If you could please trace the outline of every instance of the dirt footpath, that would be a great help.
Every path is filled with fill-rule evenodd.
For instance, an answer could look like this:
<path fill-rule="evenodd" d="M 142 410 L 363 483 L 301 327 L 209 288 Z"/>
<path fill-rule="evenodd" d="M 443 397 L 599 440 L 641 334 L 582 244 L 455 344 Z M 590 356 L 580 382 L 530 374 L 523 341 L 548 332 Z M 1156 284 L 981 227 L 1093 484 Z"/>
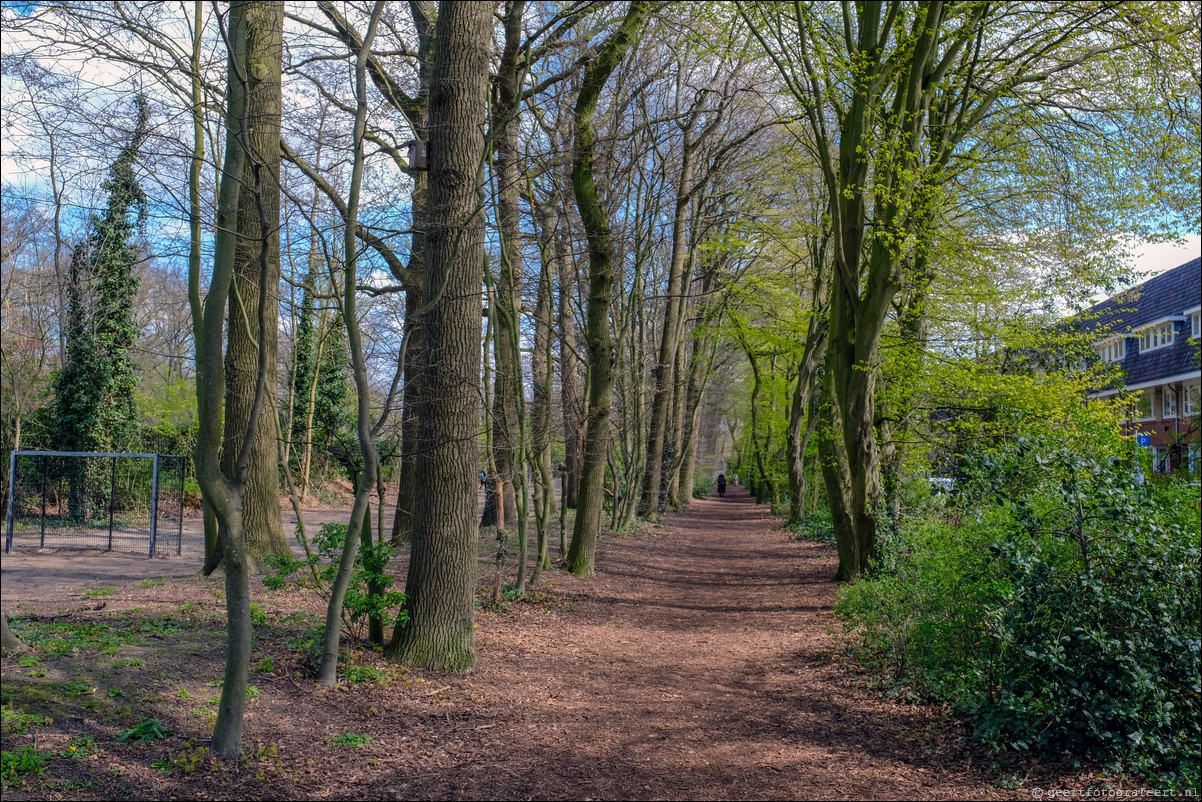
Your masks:
<path fill-rule="evenodd" d="M 686 512 L 638 535 L 601 540 L 595 578 L 581 579 L 550 570 L 535 600 L 477 612 L 477 669 L 461 677 L 409 671 L 386 662 L 379 653 L 353 642 L 341 686 L 328 690 L 315 687 L 302 643 L 325 609 L 312 591 L 251 589 L 264 618 L 256 628 L 255 698 L 248 705 L 244 742 L 247 755 L 237 766 L 196 757 L 203 771 L 177 768 L 208 740 L 224 657 L 223 618 L 217 582 L 196 577 L 200 557 L 171 561 L 90 555 L 22 555 L 4 560 L 4 602 L 10 613 L 63 623 L 110 622 L 122 631 L 159 632 L 166 611 L 192 610 L 185 626 L 150 635 L 110 656 L 89 653 L 4 666 L 5 689 L 31 707 L 52 681 L 71 680 L 86 692 L 33 734 L 6 739 L 5 749 L 35 739 L 41 749 L 65 749 L 71 738 L 90 737 L 97 751 L 84 761 L 53 757 L 45 776 L 5 791 L 5 799 L 153 799 L 969 799 L 1031 798 L 1030 790 L 1002 790 L 998 771 L 959 746 L 960 732 L 932 708 L 885 700 L 868 688 L 857 664 L 843 654 L 832 613 L 836 559 L 832 546 L 792 542 L 740 487 L 730 487 L 726 498 L 695 501 Z M 116 732 L 151 714 L 176 731 L 171 739 L 138 748 L 115 742 Z M 117 585 L 99 604 L 79 606 L 85 587 Z M 177 573 L 179 578 L 150 584 L 136 579 Z M 397 560 L 392 573 L 403 579 L 405 560 Z"/>
<path fill-rule="evenodd" d="M 526 614 L 517 628 L 481 625 L 479 671 L 462 682 L 489 699 L 487 729 L 457 728 L 456 737 L 481 743 L 463 750 L 462 761 L 429 773 L 400 771 L 361 785 L 339 787 L 334 794 L 361 797 L 613 799 L 967 799 L 1015 797 L 965 768 L 944 766 L 949 755 L 934 750 L 939 721 L 931 709 L 884 703 L 864 689 L 856 668 L 840 658 L 832 614 L 836 560 L 832 547 L 790 542 L 741 487 L 731 487 L 726 498 L 698 501 L 654 535 L 602 541 L 595 580 L 560 580 L 564 615 Z"/>

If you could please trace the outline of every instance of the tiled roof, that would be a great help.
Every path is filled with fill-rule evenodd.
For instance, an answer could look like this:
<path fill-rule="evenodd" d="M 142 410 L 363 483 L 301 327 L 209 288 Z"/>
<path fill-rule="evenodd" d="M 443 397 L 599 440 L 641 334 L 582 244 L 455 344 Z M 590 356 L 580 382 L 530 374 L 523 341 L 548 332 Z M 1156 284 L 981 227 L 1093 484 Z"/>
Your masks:
<path fill-rule="evenodd" d="M 1190 339 L 1189 323 L 1178 324 L 1177 335 L 1172 345 L 1145 353 L 1139 353 L 1139 342 L 1133 333 L 1147 324 L 1166 318 L 1183 316 L 1184 312 L 1202 304 L 1202 259 L 1196 258 L 1090 308 L 1083 315 L 1089 328 L 1116 334 L 1128 334 L 1126 355 L 1121 364 L 1127 375 L 1126 385 L 1135 385 L 1198 370 L 1197 347 Z"/>

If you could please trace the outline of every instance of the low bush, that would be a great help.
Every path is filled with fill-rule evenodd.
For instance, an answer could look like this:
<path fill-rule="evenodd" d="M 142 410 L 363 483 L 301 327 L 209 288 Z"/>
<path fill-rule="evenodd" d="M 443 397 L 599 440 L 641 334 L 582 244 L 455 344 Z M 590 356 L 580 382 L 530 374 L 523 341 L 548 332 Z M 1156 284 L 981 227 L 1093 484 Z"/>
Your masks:
<path fill-rule="evenodd" d="M 975 723 L 977 737 L 997 749 L 1029 750 L 1107 764 L 1113 770 L 1133 772 L 1171 786 L 1196 785 L 1199 778 L 1201 612 L 1198 486 L 1190 482 L 1139 484 L 1133 466 L 1077 453 L 1051 441 L 1034 441 L 976 459 L 947 511 L 903 523 L 899 536 L 888 544 L 879 574 L 842 590 L 838 610 L 861 634 L 864 659 L 957 709 Z"/>
<path fill-rule="evenodd" d="M 377 615 L 387 628 L 407 621 L 407 611 L 403 608 L 405 596 L 402 592 L 390 589 L 394 579 L 387 573 L 387 566 L 393 555 L 393 547 L 387 541 L 366 546 L 361 541 L 354 565 L 353 573 L 344 598 L 343 611 L 344 622 L 355 637 L 361 637 L 363 626 L 369 618 Z M 268 555 L 264 560 L 273 571 L 262 578 L 264 585 L 272 589 L 280 589 L 292 582 L 301 584 L 313 569 L 325 585 L 332 584 L 338 571 L 340 558 L 346 540 L 347 524 L 326 523 L 313 539 L 317 553 L 307 560 L 299 560 L 290 555 Z M 296 577 L 303 567 L 307 570 Z"/>
<path fill-rule="evenodd" d="M 13 750 L 0 752 L 0 786 L 7 788 L 13 785 L 22 784 L 24 775 L 40 775 L 44 773 L 47 760 L 47 756 L 41 753 L 33 746 L 26 746 Z"/>

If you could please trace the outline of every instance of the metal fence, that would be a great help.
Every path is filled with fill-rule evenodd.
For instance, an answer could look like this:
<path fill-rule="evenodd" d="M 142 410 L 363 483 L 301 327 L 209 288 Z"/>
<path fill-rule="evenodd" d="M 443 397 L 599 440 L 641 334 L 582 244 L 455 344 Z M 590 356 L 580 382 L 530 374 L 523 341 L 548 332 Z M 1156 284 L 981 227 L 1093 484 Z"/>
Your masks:
<path fill-rule="evenodd" d="M 11 451 L 6 517 L 5 552 L 11 552 L 14 547 L 44 549 L 90 549 L 155 555 L 181 554 L 184 505 L 184 484 L 187 459 L 179 455 L 124 453 L 46 451 Z"/>

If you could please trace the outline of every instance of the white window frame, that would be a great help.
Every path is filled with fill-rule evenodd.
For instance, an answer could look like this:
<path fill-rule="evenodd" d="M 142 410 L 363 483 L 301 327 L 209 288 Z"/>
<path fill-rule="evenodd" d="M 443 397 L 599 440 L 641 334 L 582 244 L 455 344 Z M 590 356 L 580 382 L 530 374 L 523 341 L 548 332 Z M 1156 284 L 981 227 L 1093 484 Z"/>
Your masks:
<path fill-rule="evenodd" d="M 1183 385 L 1183 396 L 1182 413 L 1184 417 L 1198 413 L 1199 405 L 1202 400 L 1202 386 L 1196 382 Z"/>
<path fill-rule="evenodd" d="M 1190 324 L 1189 328 L 1190 334 L 1190 338 L 1196 341 L 1202 340 L 1202 307 L 1196 307 L 1186 310 L 1184 314 L 1188 319 Z"/>
<path fill-rule="evenodd" d="M 1173 419 L 1178 417 L 1177 389 L 1167 386 L 1162 389 L 1162 419 Z"/>
<path fill-rule="evenodd" d="M 1126 356 L 1126 337 L 1119 336 L 1108 339 L 1095 344 L 1095 348 L 1098 352 L 1100 357 L 1104 362 L 1111 363 L 1122 361 Z"/>
<path fill-rule="evenodd" d="M 1176 321 L 1185 318 L 1165 318 L 1151 323 L 1142 327 L 1136 332 L 1140 342 L 1140 354 L 1171 346 L 1175 342 L 1176 334 Z"/>
<path fill-rule="evenodd" d="M 1155 420 L 1155 403 L 1154 388 L 1147 388 L 1147 389 L 1135 391 L 1136 393 L 1132 410 L 1132 420 L 1137 421 L 1144 421 Z M 1146 397 L 1148 400 L 1148 415 L 1144 416 L 1140 414 L 1141 400 Z"/>

